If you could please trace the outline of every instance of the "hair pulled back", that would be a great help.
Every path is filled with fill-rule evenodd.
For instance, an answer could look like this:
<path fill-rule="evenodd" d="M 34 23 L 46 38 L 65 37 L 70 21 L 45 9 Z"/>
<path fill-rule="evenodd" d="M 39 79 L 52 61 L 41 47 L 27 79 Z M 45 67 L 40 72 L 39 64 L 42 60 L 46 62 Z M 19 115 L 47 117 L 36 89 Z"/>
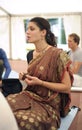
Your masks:
<path fill-rule="evenodd" d="M 47 33 L 46 32 L 46 37 L 45 38 L 48 44 L 52 46 L 56 46 L 55 47 L 57 46 L 56 39 L 55 35 L 51 32 L 50 26 L 49 22 L 45 19 L 41 17 L 35 17 L 31 19 L 30 22 L 35 22 L 36 24 L 40 29 L 41 30 L 45 29 Z"/>

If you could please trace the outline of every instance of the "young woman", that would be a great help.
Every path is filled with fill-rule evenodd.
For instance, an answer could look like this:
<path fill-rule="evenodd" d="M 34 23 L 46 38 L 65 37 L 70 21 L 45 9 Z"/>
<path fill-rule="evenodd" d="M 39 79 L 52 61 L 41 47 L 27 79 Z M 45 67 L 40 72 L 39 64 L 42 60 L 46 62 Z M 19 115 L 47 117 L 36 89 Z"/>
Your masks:
<path fill-rule="evenodd" d="M 34 43 L 35 47 L 35 50 L 31 52 L 31 56 L 29 53 L 28 56 L 29 61 L 27 73 L 28 74 L 20 73 L 19 78 L 23 80 L 27 83 L 27 88 L 19 94 L 11 95 L 8 96 L 7 99 L 13 111 L 17 121 L 20 129 L 23 130 L 56 130 L 60 127 L 61 119 L 60 121 L 60 116 L 64 116 L 68 113 L 69 109 L 70 97 L 70 90 L 73 78 L 70 69 L 70 65 L 71 61 L 67 55 L 62 49 L 59 49 L 55 46 L 57 46 L 54 35 L 51 31 L 49 22 L 45 19 L 41 17 L 36 17 L 32 19 L 29 22 L 27 29 L 26 36 L 29 43 Z"/>

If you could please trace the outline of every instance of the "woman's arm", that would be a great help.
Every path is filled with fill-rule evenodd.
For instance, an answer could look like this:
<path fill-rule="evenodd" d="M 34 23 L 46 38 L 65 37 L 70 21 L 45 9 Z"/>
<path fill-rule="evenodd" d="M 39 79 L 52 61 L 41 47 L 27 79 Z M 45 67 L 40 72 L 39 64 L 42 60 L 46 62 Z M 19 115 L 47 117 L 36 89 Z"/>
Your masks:
<path fill-rule="evenodd" d="M 57 83 L 49 82 L 41 80 L 36 77 L 33 77 L 28 75 L 26 76 L 27 78 L 25 80 L 28 85 L 40 85 L 44 87 L 46 87 L 54 91 L 60 92 L 63 93 L 69 93 L 69 92 L 71 88 L 71 82 L 70 77 L 67 71 L 66 70 L 63 78 L 61 82 L 62 83 Z"/>

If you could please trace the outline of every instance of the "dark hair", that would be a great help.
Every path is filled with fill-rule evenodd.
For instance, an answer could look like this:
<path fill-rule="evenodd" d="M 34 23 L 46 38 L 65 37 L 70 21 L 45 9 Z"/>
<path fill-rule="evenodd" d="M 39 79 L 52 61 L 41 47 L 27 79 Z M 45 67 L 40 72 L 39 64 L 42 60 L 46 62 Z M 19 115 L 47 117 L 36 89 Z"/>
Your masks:
<path fill-rule="evenodd" d="M 56 39 L 55 35 L 51 32 L 50 25 L 48 21 L 48 20 L 45 19 L 41 17 L 35 17 L 31 19 L 30 22 L 35 22 L 36 24 L 41 30 L 46 29 L 47 33 L 46 32 L 46 37 L 45 38 L 48 44 L 52 46 L 56 46 L 55 47 L 57 46 Z"/>
<path fill-rule="evenodd" d="M 69 35 L 69 37 L 73 37 L 73 39 L 77 44 L 78 45 L 79 45 L 80 39 L 80 37 L 75 33 L 73 33 Z"/>

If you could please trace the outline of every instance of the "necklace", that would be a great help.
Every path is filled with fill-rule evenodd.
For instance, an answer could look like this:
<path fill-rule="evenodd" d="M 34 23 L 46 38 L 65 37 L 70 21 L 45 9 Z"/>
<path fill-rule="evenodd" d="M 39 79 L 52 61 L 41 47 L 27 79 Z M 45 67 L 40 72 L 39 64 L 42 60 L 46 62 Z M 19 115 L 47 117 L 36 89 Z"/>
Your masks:
<path fill-rule="evenodd" d="M 40 50 L 34 50 L 38 53 L 44 53 L 46 50 L 48 46 L 47 44 L 46 47 L 39 51 Z"/>

